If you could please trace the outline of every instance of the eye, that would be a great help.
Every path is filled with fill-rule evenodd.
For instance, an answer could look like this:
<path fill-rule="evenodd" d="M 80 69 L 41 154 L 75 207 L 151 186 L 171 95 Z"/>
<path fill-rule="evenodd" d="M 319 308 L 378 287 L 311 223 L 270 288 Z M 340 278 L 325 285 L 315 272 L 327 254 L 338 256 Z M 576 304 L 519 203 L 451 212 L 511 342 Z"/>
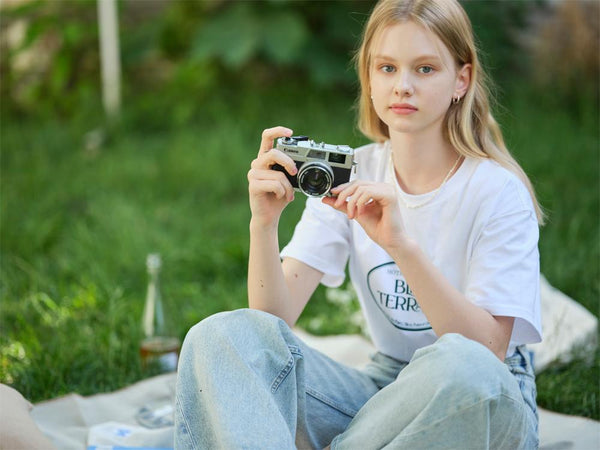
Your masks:
<path fill-rule="evenodd" d="M 434 71 L 433 67 L 429 66 L 422 66 L 417 69 L 419 73 L 425 74 L 429 74 L 433 72 Z"/>
<path fill-rule="evenodd" d="M 395 70 L 394 66 L 385 64 L 387 65 L 384 65 L 380 66 L 380 70 L 385 73 L 393 73 Z"/>

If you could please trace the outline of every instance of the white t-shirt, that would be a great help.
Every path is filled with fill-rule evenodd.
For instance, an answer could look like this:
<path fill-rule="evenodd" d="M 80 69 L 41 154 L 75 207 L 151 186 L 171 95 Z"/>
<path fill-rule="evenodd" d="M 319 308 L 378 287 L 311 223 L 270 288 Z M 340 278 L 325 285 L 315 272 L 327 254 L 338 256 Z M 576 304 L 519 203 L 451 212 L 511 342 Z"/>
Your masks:
<path fill-rule="evenodd" d="M 517 345 L 541 342 L 541 326 L 539 288 L 538 224 L 532 200 L 524 184 L 512 173 L 491 160 L 466 158 L 456 172 L 440 190 L 421 195 L 412 195 L 402 192 L 391 167 L 389 145 L 371 144 L 355 150 L 357 171 L 353 178 L 395 184 L 398 194 L 403 196 L 408 204 L 424 206 L 409 209 L 399 200 L 399 205 L 407 234 L 416 241 L 422 250 L 453 286 L 475 304 L 498 316 L 516 317 L 507 355 L 511 355 Z M 380 352 L 400 360 L 409 361 L 416 349 L 433 343 L 437 338 L 400 270 L 389 255 L 368 237 L 358 222 L 348 219 L 346 215 L 322 203 L 321 199 L 309 198 L 291 241 L 281 252 L 281 256 L 295 258 L 324 273 L 321 283 L 335 288 L 344 282 L 346 264 L 349 260 L 349 274 L 364 312 L 373 343 Z M 427 202 L 429 196 L 435 197 Z"/>

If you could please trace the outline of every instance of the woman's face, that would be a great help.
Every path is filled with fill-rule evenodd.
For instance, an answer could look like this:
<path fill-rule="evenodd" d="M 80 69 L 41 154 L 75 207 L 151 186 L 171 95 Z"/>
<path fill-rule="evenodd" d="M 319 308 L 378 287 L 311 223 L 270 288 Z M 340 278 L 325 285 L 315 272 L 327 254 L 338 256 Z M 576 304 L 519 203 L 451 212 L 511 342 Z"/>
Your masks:
<path fill-rule="evenodd" d="M 443 120 L 454 96 L 458 94 L 462 97 L 466 91 L 470 76 L 470 65 L 466 65 L 458 70 L 450 53 L 443 43 L 434 33 L 411 21 L 391 25 L 384 29 L 372 48 L 370 74 L 370 86 L 373 105 L 378 116 L 389 127 L 390 132 L 417 133 L 437 128 L 441 131 Z"/>

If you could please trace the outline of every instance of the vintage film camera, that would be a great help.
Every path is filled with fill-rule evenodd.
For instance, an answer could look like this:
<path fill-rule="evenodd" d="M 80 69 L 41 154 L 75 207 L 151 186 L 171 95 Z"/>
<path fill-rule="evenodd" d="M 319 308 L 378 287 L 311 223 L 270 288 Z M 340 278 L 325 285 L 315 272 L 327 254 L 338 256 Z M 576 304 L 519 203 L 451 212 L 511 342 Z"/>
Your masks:
<path fill-rule="evenodd" d="M 294 136 L 278 138 L 276 148 L 289 156 L 295 161 L 298 171 L 296 176 L 289 175 L 282 166 L 276 164 L 271 168 L 284 172 L 294 189 L 312 197 L 330 196 L 330 190 L 334 187 L 349 181 L 352 169 L 356 164 L 353 158 L 354 150 L 346 145 L 334 145 L 323 143 L 317 143 L 305 136 Z"/>

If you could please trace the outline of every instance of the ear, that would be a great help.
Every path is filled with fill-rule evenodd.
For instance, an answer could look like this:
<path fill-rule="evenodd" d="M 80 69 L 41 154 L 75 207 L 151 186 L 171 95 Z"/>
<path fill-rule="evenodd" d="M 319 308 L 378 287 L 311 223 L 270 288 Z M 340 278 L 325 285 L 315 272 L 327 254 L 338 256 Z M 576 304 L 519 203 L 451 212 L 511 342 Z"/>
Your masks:
<path fill-rule="evenodd" d="M 471 79 L 472 65 L 468 63 L 465 64 L 458 70 L 454 95 L 458 95 L 461 99 L 465 95 L 470 85 Z"/>

